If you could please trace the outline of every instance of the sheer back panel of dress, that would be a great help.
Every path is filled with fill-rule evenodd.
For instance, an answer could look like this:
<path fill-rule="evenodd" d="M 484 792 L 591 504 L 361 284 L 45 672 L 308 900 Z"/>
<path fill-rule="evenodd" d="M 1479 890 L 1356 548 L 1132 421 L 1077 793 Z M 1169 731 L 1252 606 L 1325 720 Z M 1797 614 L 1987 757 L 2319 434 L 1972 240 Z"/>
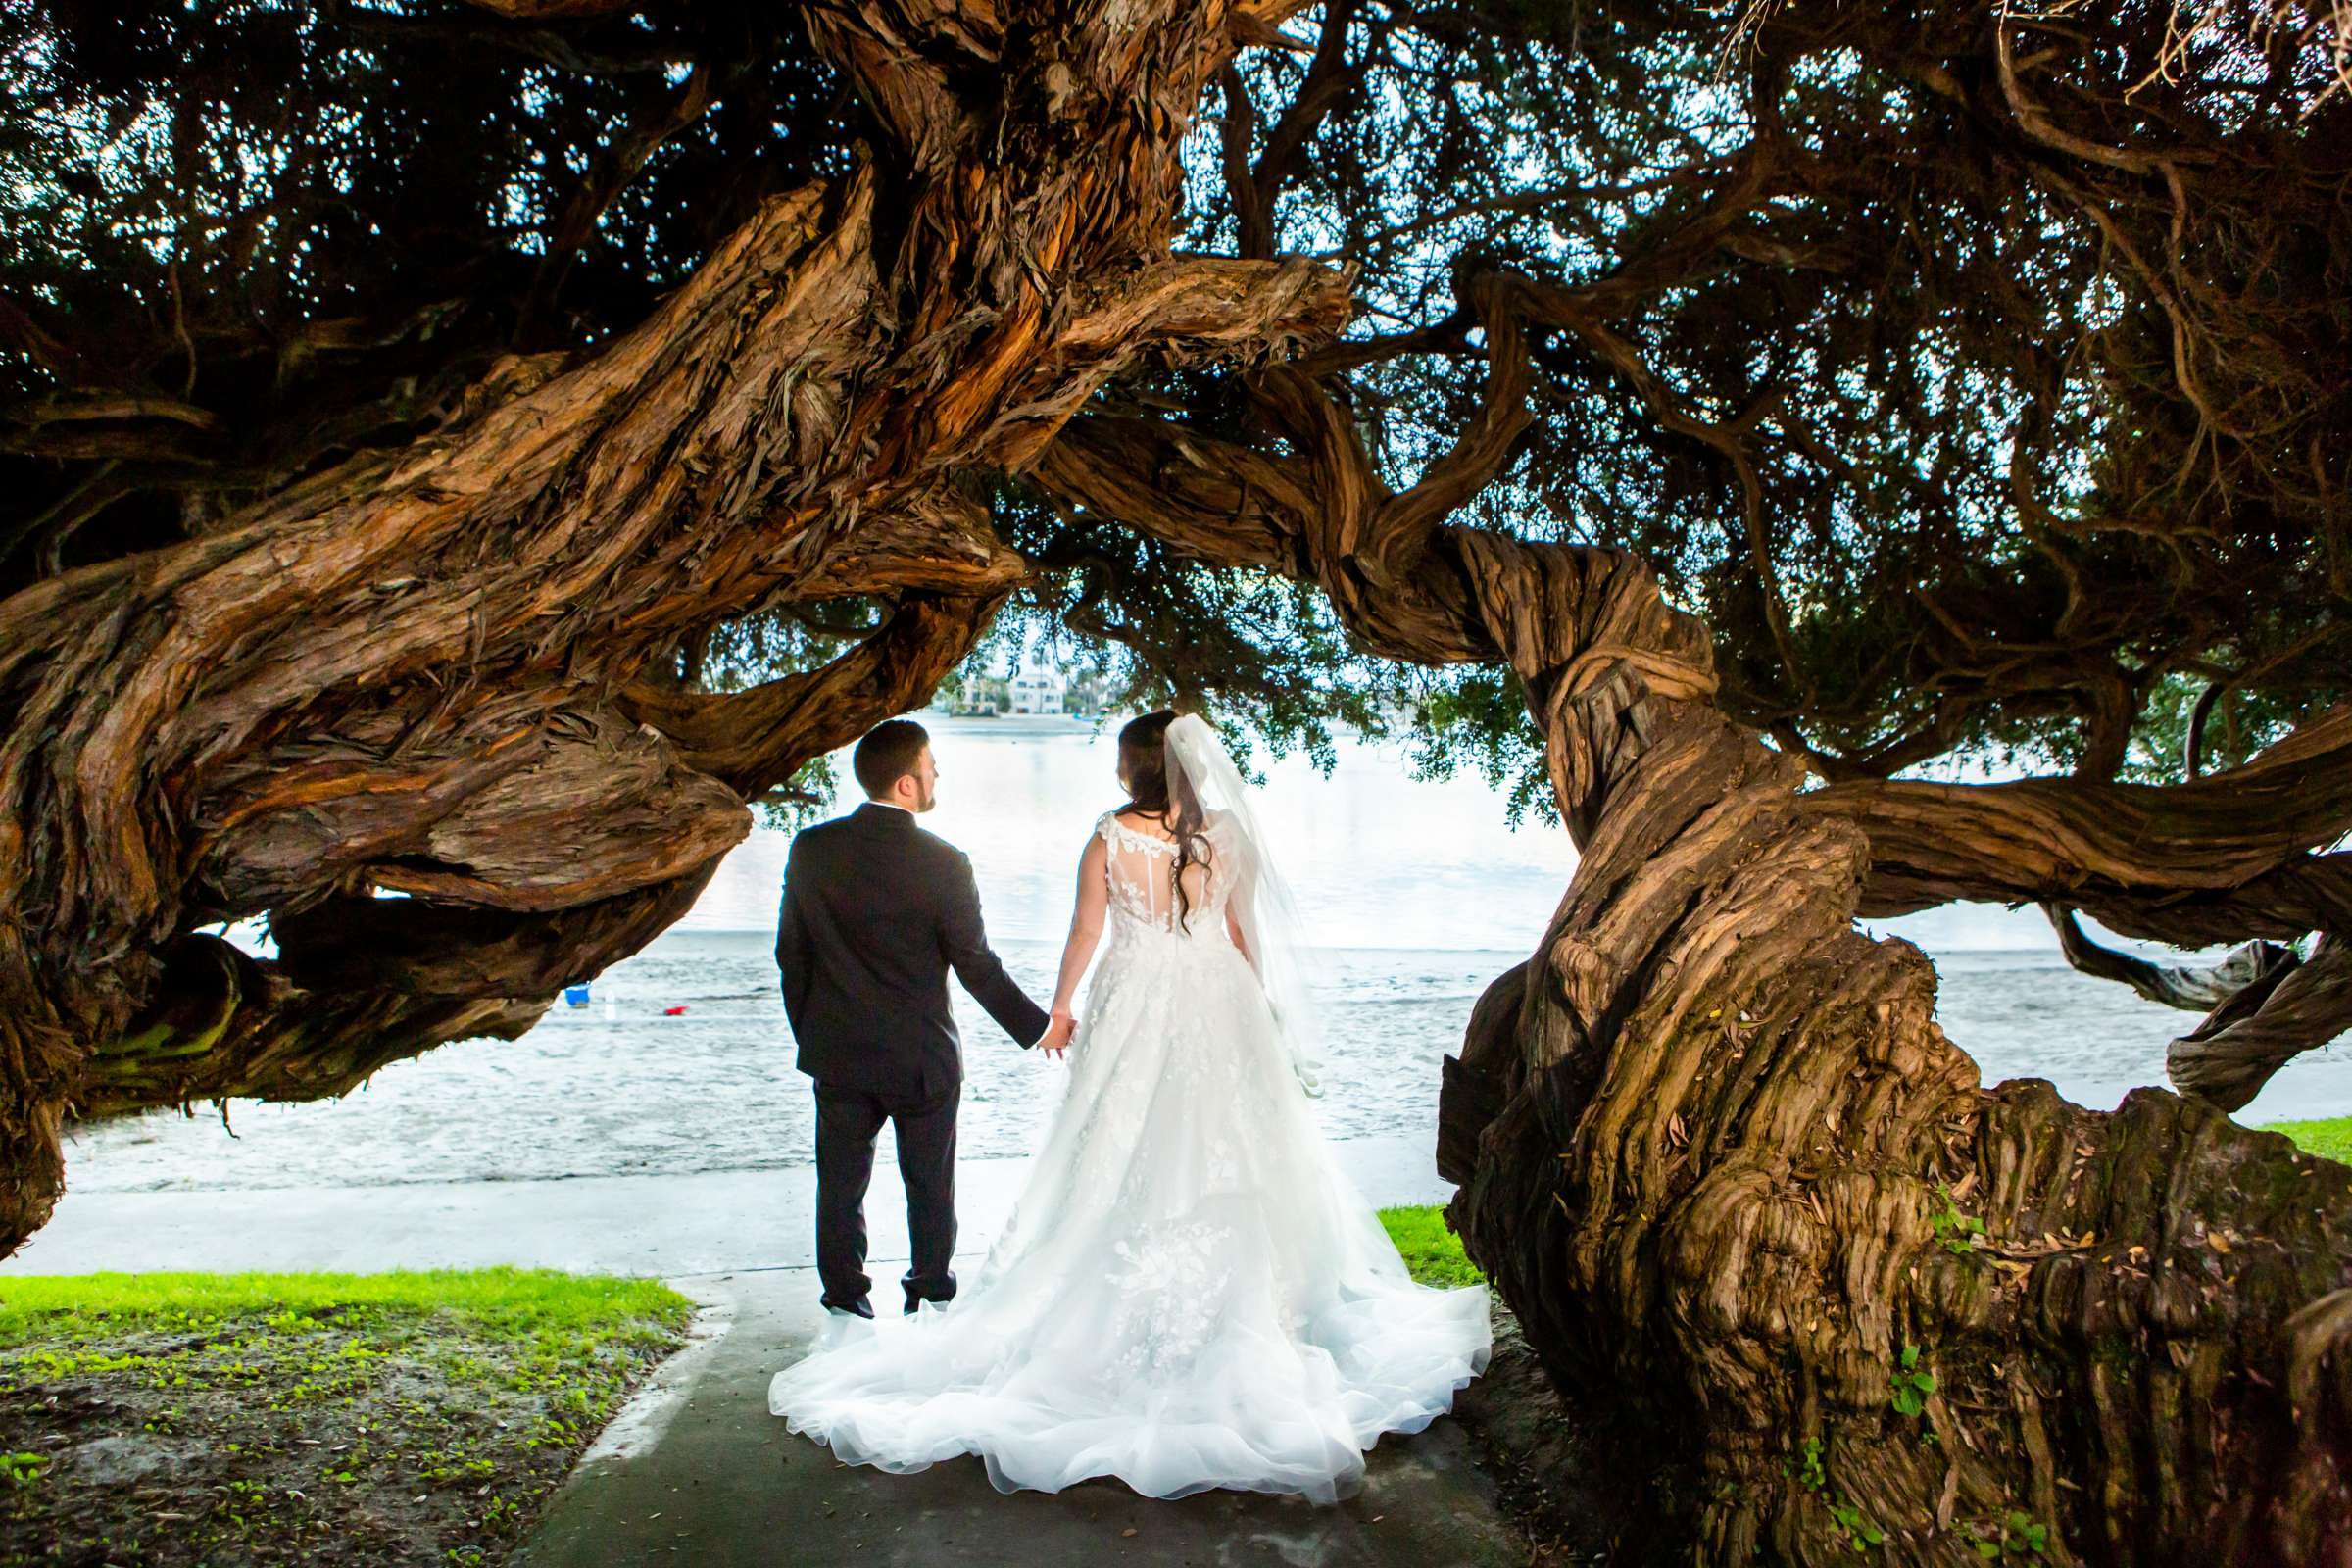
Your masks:
<path fill-rule="evenodd" d="M 1209 845 L 1207 860 L 1197 860 L 1183 870 L 1185 901 L 1180 912 L 1176 895 L 1175 869 L 1179 847 L 1173 840 L 1131 826 L 1114 811 L 1101 818 L 1097 829 L 1105 841 L 1108 901 L 1116 917 L 1164 931 L 1182 931 L 1188 935 L 1225 937 L 1224 906 L 1231 884 L 1217 854 L 1218 827 L 1213 817 L 1204 835 Z"/>

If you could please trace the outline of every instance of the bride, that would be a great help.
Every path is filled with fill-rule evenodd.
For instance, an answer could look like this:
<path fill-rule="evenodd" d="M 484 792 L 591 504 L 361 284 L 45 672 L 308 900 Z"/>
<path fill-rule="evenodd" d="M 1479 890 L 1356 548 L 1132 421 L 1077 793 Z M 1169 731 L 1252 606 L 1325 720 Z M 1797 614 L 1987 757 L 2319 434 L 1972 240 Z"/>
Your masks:
<path fill-rule="evenodd" d="M 774 1377 L 768 1406 L 844 1460 L 905 1473 L 958 1454 L 979 1453 L 998 1489 L 1055 1491 L 1088 1477 L 1113 1476 L 1147 1496 L 1175 1497 L 1216 1488 L 1300 1494 L 1322 1503 L 1355 1492 L 1379 1436 L 1424 1429 L 1488 1363 L 1490 1335 L 1485 1289 L 1435 1290 L 1415 1285 L 1374 1214 L 1336 1165 L 1307 1108 L 1316 1071 L 1288 895 L 1268 859 L 1239 773 L 1204 720 L 1160 711 L 1130 722 L 1118 737 L 1126 806 L 1100 818 L 1080 862 L 1077 899 L 1053 1011 L 1065 1019 L 1108 919 L 1111 941 L 1088 994 L 1065 1097 L 1011 1217 L 974 1282 L 955 1301 L 892 1322 L 838 1316 L 810 1356 Z"/>

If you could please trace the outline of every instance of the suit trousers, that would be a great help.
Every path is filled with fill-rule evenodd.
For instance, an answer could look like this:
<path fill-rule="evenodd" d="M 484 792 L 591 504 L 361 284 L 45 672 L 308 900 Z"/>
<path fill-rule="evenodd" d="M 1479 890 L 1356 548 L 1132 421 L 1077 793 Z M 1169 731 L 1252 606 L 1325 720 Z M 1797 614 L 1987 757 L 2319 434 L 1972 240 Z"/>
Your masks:
<path fill-rule="evenodd" d="M 959 1084 L 927 1099 L 817 1083 L 814 1087 L 816 1116 L 815 1149 L 817 1172 L 816 1232 L 818 1269 L 826 1305 L 851 1308 L 866 1301 L 871 1282 L 864 1268 L 868 1245 L 862 1206 L 871 1176 L 875 1142 L 884 1121 L 892 1123 L 906 1200 L 912 1263 L 902 1281 L 909 1308 L 918 1300 L 945 1302 L 956 1295 L 956 1282 L 950 1266 L 956 1235 L 954 1185 Z"/>

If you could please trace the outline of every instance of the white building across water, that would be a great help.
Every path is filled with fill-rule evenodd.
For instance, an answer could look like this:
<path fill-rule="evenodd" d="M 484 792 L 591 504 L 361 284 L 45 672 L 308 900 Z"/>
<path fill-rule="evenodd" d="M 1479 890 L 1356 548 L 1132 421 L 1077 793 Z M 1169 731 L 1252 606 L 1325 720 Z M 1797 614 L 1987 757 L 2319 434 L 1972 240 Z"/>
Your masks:
<path fill-rule="evenodd" d="M 1020 715 L 1039 714 L 1057 715 L 1064 712 L 1067 682 L 1062 670 L 1052 661 L 1047 647 L 1042 643 L 1027 650 L 1009 683 L 1008 711 Z"/>

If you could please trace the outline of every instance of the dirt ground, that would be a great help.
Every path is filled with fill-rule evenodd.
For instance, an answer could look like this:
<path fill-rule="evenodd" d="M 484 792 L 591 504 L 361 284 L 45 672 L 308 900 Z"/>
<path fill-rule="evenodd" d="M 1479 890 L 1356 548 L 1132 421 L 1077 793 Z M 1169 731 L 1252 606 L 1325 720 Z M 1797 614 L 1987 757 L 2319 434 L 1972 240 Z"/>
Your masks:
<path fill-rule="evenodd" d="M 14 1347 L 0 1358 L 0 1564 L 126 1565 L 470 1565 L 502 1562 L 528 1529 L 543 1500 L 640 1379 L 684 1338 L 662 1325 L 586 1339 L 501 1337 L 439 1313 L 375 1310 L 345 1314 L 332 1307 L 225 1319 L 192 1334 L 133 1332 Z"/>
<path fill-rule="evenodd" d="M 1674 1469 L 1652 1469 L 1640 1457 L 1644 1447 L 1617 1430 L 1598 1402 L 1564 1398 L 1526 1343 L 1512 1314 L 1497 1302 L 1494 1314 L 1494 1356 L 1486 1373 L 1457 1396 L 1454 1415 L 1477 1444 L 1481 1465 L 1494 1480 L 1503 1508 L 1528 1544 L 1530 1568 L 1657 1568 L 1688 1556 L 1653 1525 L 1671 1506 L 1675 1490 L 1692 1483 Z"/>

